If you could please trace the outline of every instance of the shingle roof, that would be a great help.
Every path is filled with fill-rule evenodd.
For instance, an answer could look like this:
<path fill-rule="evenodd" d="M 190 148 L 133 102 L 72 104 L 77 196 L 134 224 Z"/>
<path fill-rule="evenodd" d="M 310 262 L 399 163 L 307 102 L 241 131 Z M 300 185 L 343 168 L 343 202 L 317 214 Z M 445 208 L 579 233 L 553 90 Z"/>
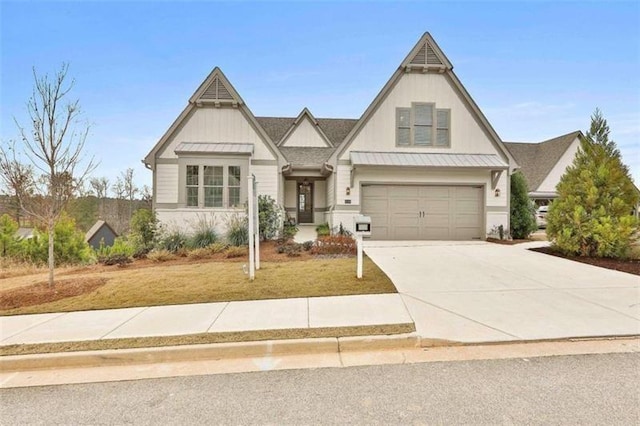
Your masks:
<path fill-rule="evenodd" d="M 508 168 L 508 164 L 495 154 L 456 154 L 434 153 L 390 152 L 364 152 L 352 151 L 350 155 L 351 164 L 356 165 L 386 166 L 429 167 L 449 167 L 472 168 L 491 168 L 504 169 Z"/>
<path fill-rule="evenodd" d="M 325 163 L 335 148 L 327 147 L 328 148 L 320 147 L 280 147 L 281 152 L 290 163 L 294 165 L 321 165 Z"/>
<path fill-rule="evenodd" d="M 341 143 L 348 133 L 355 125 L 358 120 L 354 119 L 328 118 L 318 118 L 317 120 L 320 127 L 330 141 L 336 146 Z M 293 124 L 296 118 L 294 117 L 255 117 L 258 122 L 273 141 L 277 144 L 282 138 Z"/>
<path fill-rule="evenodd" d="M 117 234 L 113 229 L 106 221 L 102 220 L 99 220 L 86 232 L 85 237 L 85 241 L 88 241 L 87 242 L 92 239 L 99 230 L 104 226 L 105 226 L 110 229 L 112 233 L 116 236 L 117 236 Z"/>
<path fill-rule="evenodd" d="M 504 142 L 505 145 L 522 169 L 520 169 L 528 183 L 529 191 L 536 191 L 571 144 L 581 133 L 580 131 L 575 131 L 570 133 L 538 143 Z"/>

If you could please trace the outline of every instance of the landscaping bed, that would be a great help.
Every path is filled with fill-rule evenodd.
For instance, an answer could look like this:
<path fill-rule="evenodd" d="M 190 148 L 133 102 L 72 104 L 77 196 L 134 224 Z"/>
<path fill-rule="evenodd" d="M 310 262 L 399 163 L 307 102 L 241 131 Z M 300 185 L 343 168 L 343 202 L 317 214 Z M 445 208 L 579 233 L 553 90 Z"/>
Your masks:
<path fill-rule="evenodd" d="M 539 248 L 531 248 L 530 250 L 567 259 L 604 268 L 611 269 L 636 275 L 640 275 L 640 259 L 627 259 L 623 260 L 621 259 L 603 258 L 585 257 L 564 255 L 551 247 L 543 247 Z"/>
<path fill-rule="evenodd" d="M 261 269 L 257 271 L 255 280 L 250 282 L 244 271 L 248 258 L 227 258 L 222 254 L 212 254 L 202 259 L 178 256 L 160 263 L 145 259 L 121 266 L 107 266 L 99 264 L 67 270 L 56 275 L 56 286 L 52 290 L 46 285 L 47 275 L 43 273 L 22 275 L 0 280 L 0 315 L 10 315 L 133 307 L 230 301 L 367 294 L 395 293 L 396 289 L 388 277 L 367 257 L 364 263 L 364 277 L 359 280 L 355 277 L 355 259 L 350 255 L 317 256 L 305 250 L 292 257 L 285 253 L 279 253 L 275 243 L 261 244 Z"/>

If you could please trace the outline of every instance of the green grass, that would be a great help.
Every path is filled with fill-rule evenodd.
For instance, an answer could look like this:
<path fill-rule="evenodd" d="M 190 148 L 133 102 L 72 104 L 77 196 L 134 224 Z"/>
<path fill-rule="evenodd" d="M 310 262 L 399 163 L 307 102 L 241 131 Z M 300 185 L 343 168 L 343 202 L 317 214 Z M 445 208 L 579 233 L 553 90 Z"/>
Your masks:
<path fill-rule="evenodd" d="M 369 259 L 365 258 L 363 279 L 359 280 L 355 277 L 355 258 L 342 258 L 338 259 L 309 260 L 290 262 L 263 262 L 252 283 L 243 272 L 242 263 L 213 261 L 197 263 L 170 265 L 162 264 L 141 268 L 123 268 L 104 272 L 80 271 L 63 277 L 76 279 L 105 278 L 107 283 L 90 293 L 66 298 L 43 304 L 4 310 L 0 310 L 0 315 L 10 315 L 107 309 L 133 307 L 246 300 L 368 294 L 395 293 L 396 289 L 386 275 Z M 6 289 L 17 286 L 8 278 L 1 288 Z M 29 277 L 15 277 L 16 282 L 32 283 Z"/>

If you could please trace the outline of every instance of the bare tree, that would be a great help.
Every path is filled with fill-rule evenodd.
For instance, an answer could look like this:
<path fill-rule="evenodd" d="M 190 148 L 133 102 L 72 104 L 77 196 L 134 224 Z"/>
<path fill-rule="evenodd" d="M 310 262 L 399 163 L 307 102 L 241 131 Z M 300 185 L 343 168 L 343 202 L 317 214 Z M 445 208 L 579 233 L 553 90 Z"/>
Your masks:
<path fill-rule="evenodd" d="M 90 178 L 90 185 L 92 190 L 99 201 L 99 217 L 104 220 L 106 216 L 105 207 L 105 201 L 108 195 L 109 182 L 108 178 L 104 177 Z"/>
<path fill-rule="evenodd" d="M 128 223 L 130 222 L 132 215 L 135 196 L 139 191 L 138 187 L 134 184 L 134 172 L 133 168 L 128 168 L 126 171 L 121 173 L 122 180 L 123 184 L 124 194 L 128 201 Z"/>
<path fill-rule="evenodd" d="M 4 184 L 18 200 L 20 207 L 25 214 L 40 221 L 46 228 L 48 235 L 48 246 L 49 286 L 54 287 L 54 225 L 70 200 L 82 185 L 88 175 L 97 165 L 92 158 L 85 162 L 82 156 L 85 143 L 89 130 L 89 124 L 79 122 L 81 112 L 78 99 L 66 102 L 65 98 L 74 86 L 74 80 L 67 81 L 68 64 L 64 64 L 54 77 L 50 78 L 47 74 L 40 76 L 33 69 L 34 85 L 33 93 L 26 106 L 32 125 L 28 128 L 23 127 L 15 119 L 23 144 L 22 149 L 18 150 L 15 143 L 3 143 L 0 147 L 0 172 Z M 29 164 L 22 162 L 21 153 L 27 157 Z"/>

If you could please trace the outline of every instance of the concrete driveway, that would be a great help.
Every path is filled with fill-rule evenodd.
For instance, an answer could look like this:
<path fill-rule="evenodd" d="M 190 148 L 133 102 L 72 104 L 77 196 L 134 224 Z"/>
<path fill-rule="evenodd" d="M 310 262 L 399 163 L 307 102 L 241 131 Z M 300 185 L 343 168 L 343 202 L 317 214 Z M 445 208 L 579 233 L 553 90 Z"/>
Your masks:
<path fill-rule="evenodd" d="M 527 245 L 508 246 L 482 242 L 389 242 L 365 241 L 365 252 L 393 281 L 404 301 L 422 338 L 466 342 L 481 342 L 640 334 L 640 277 L 633 275 L 596 267 L 526 250 Z"/>

